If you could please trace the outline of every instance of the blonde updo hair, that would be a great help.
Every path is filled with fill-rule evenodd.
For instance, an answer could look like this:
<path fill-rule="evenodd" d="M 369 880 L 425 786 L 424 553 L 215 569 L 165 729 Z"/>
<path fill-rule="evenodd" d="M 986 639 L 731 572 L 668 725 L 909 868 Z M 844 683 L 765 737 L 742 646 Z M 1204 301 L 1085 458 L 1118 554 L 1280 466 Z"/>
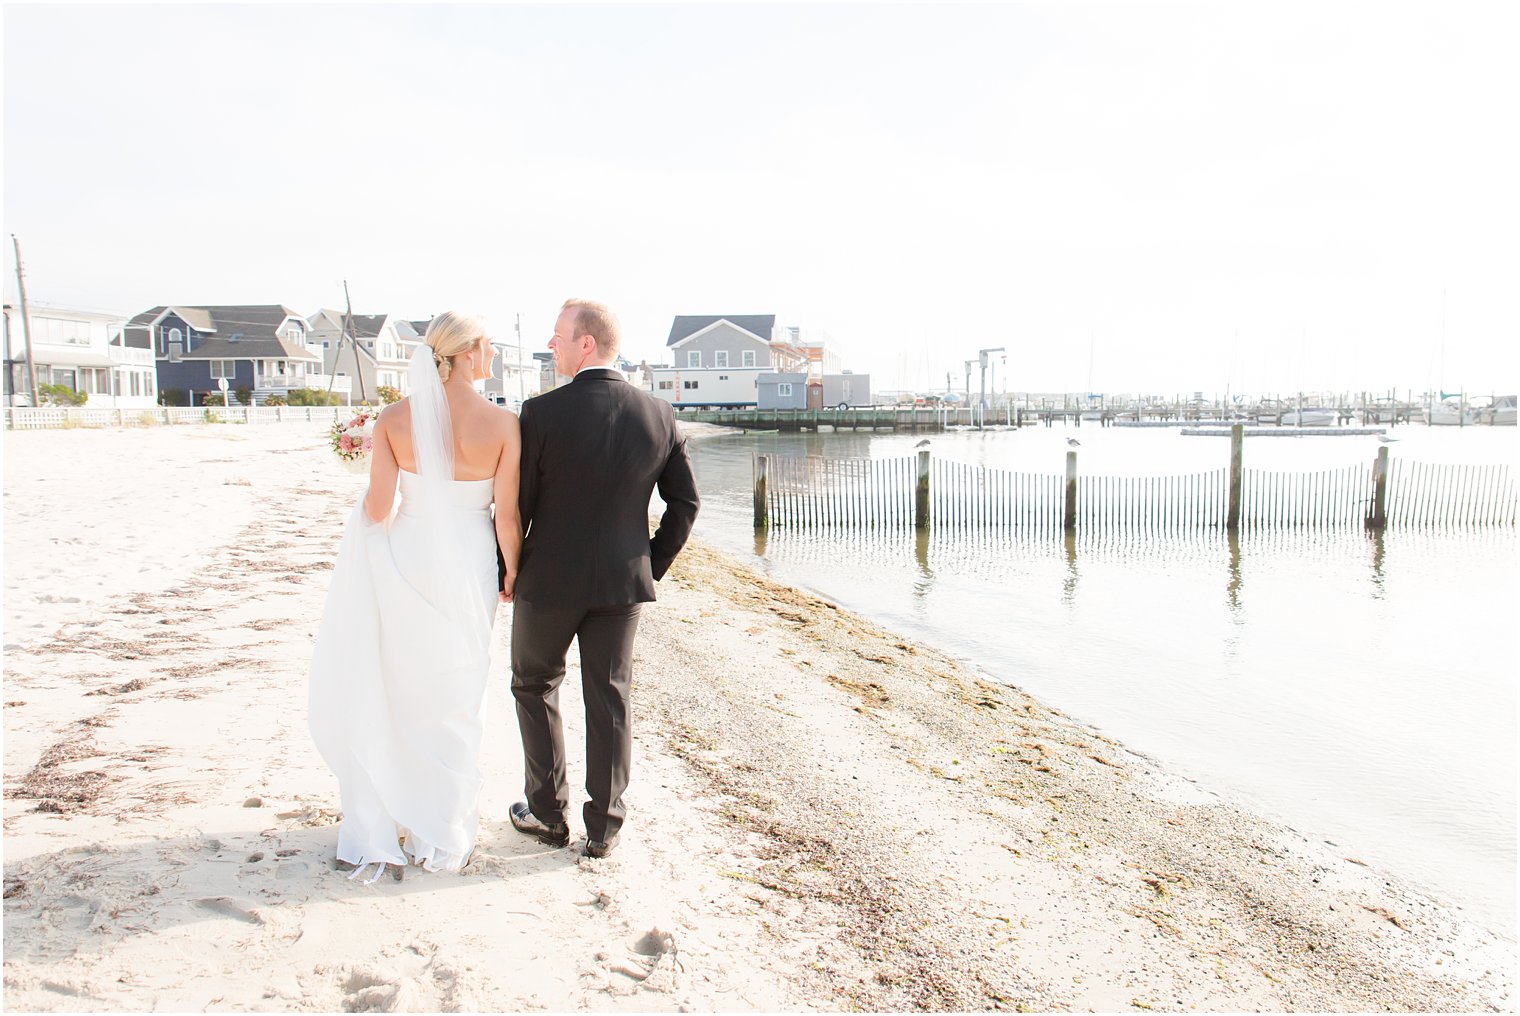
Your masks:
<path fill-rule="evenodd" d="M 433 318 L 426 330 L 424 341 L 433 350 L 433 357 L 442 382 L 448 382 L 454 366 L 453 358 L 466 352 L 479 343 L 486 333 L 486 321 L 482 316 L 450 311 Z"/>

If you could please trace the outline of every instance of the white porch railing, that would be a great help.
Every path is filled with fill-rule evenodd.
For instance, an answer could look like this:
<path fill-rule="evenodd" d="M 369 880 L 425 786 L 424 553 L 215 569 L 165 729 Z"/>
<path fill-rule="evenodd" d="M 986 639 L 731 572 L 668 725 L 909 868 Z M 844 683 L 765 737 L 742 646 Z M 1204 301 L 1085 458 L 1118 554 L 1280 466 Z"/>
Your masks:
<path fill-rule="evenodd" d="M 256 391 L 283 394 L 291 390 L 309 388 L 326 391 L 331 381 L 333 392 L 347 394 L 351 388 L 351 379 L 346 376 L 333 377 L 327 374 L 310 374 L 303 376 L 279 375 L 255 375 Z"/>
<path fill-rule="evenodd" d="M 148 367 L 152 367 L 155 362 L 153 350 L 134 347 L 128 347 L 111 345 L 106 347 L 108 356 L 114 364 Z"/>

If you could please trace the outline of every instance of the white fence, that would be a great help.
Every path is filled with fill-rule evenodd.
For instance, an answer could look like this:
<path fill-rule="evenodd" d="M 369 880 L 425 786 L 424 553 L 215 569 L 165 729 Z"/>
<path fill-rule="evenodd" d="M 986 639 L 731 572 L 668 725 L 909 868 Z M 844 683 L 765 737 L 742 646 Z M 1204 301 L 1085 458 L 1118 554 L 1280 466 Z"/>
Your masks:
<path fill-rule="evenodd" d="M 162 407 L 131 409 L 81 408 L 5 408 L 5 430 L 59 429 L 81 427 L 115 427 L 225 423 L 248 424 L 295 422 L 329 423 L 354 416 L 360 407 L 303 407 L 299 406 L 269 407 L 241 406 L 227 407 Z"/>

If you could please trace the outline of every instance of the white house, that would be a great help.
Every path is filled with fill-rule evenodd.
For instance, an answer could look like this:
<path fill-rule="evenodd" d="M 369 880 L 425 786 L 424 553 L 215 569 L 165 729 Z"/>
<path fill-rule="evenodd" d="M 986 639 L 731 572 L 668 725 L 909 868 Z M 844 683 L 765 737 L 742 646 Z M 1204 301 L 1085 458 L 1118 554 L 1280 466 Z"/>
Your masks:
<path fill-rule="evenodd" d="M 153 352 L 145 340 L 130 341 L 123 328 L 127 315 L 36 305 L 28 305 L 33 367 L 37 386 L 56 384 L 87 395 L 86 405 L 93 408 L 148 408 L 156 405 L 157 385 Z M 31 405 L 25 336 L 19 305 L 4 304 L 5 398 L 10 405 Z"/>
<path fill-rule="evenodd" d="M 744 407 L 757 405 L 757 378 L 776 369 L 779 352 L 773 348 L 776 315 L 685 315 L 675 317 L 667 342 L 667 353 L 673 365 L 650 368 L 653 394 L 679 407 Z"/>
<path fill-rule="evenodd" d="M 395 388 L 403 394 L 407 394 L 407 374 L 412 351 L 419 340 L 410 322 L 392 315 L 352 315 L 350 325 L 353 344 L 343 342 L 344 311 L 321 309 L 307 319 L 310 328 L 309 341 L 321 350 L 324 360 L 324 373 L 335 375 L 340 380 L 348 380 L 354 398 L 377 402 L 377 387 L 383 385 Z"/>
<path fill-rule="evenodd" d="M 800 386 L 795 395 L 804 405 L 822 406 L 824 375 L 839 372 L 840 359 L 837 349 L 821 334 L 804 335 L 798 326 L 777 327 L 775 315 L 676 316 L 666 345 L 673 365 L 651 368 L 654 394 L 679 407 L 749 407 L 758 405 L 760 383 L 779 374 L 801 374 L 801 380 L 786 380 L 784 384 Z M 794 395 L 787 393 L 788 405 Z"/>

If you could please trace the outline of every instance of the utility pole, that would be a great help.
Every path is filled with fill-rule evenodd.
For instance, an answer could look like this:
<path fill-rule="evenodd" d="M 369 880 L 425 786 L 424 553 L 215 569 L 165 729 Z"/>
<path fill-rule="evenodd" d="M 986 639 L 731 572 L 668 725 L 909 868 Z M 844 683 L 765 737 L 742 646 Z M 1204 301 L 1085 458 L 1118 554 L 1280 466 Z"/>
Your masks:
<path fill-rule="evenodd" d="M 521 333 L 521 317 L 520 312 L 515 315 L 515 332 L 517 340 L 516 369 L 519 379 L 519 407 L 525 400 L 525 370 L 522 355 L 523 351 Z"/>
<path fill-rule="evenodd" d="M 362 374 L 362 364 L 356 340 L 353 335 L 351 302 L 346 278 L 343 283 L 346 308 L 345 333 L 353 347 L 356 368 L 355 373 L 360 386 L 361 402 L 367 401 L 367 394 Z M 350 387 L 349 403 L 352 404 L 352 391 Z M 335 366 L 338 358 L 335 355 Z"/>
<path fill-rule="evenodd" d="M 335 383 L 336 369 L 341 357 L 341 352 L 345 341 L 353 346 L 357 378 L 359 382 L 362 401 L 367 401 L 367 395 L 362 376 L 362 364 L 356 341 L 352 334 L 352 313 L 348 287 L 345 279 L 343 283 L 346 309 L 338 348 L 334 355 L 334 361 L 329 380 L 328 394 L 331 393 Z M 351 386 L 346 400 L 352 406 L 352 387 Z"/>
<path fill-rule="evenodd" d="M 986 400 L 986 376 L 989 363 L 989 354 L 993 352 L 1005 352 L 1004 346 L 979 350 L 979 360 L 981 371 L 981 391 L 980 408 L 985 412 L 987 407 Z"/>
<path fill-rule="evenodd" d="M 29 318 L 24 281 L 24 274 L 18 237 L 12 234 L 16 258 L 16 268 L 23 332 L 26 350 L 27 375 L 31 401 L 31 406 L 35 408 L 39 406 L 32 342 L 29 326 Z"/>

